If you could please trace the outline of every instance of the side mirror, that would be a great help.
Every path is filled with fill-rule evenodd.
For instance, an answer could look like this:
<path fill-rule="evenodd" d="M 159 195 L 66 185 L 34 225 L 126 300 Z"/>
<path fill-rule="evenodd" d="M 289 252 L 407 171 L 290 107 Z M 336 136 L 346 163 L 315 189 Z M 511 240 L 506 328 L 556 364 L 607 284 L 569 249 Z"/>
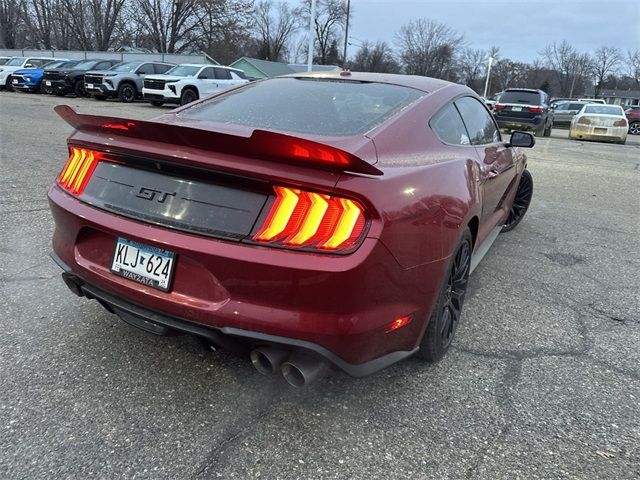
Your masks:
<path fill-rule="evenodd" d="M 533 135 L 527 132 L 518 131 L 514 131 L 511 136 L 508 147 L 515 147 L 532 148 L 535 144 L 535 139 Z"/>
<path fill-rule="evenodd" d="M 27 63 L 24 68 L 33 68 L 34 66 L 33 64 Z"/>

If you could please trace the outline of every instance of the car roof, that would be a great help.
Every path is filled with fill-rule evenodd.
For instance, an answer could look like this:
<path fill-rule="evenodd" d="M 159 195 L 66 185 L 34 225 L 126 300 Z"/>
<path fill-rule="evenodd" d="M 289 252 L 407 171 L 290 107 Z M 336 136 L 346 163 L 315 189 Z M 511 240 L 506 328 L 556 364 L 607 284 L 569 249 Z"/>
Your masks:
<path fill-rule="evenodd" d="M 415 89 L 427 92 L 433 92 L 451 84 L 451 82 L 433 78 L 414 75 L 386 74 L 380 73 L 358 72 L 348 72 L 309 72 L 289 74 L 281 77 L 332 79 L 346 81 L 354 81 L 380 83 L 391 84 Z"/>
<path fill-rule="evenodd" d="M 503 93 L 505 92 L 514 91 L 521 91 L 534 93 L 538 93 L 541 91 L 537 89 L 521 88 L 506 88 Z"/>

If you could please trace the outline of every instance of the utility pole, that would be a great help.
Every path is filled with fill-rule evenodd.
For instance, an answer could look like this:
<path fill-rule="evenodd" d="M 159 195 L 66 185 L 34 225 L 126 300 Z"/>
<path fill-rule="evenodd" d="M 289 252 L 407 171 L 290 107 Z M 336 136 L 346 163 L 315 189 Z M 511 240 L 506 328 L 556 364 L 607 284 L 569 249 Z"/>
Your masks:
<path fill-rule="evenodd" d="M 315 11 L 316 9 L 316 0 L 312 0 L 311 5 L 311 12 L 309 26 L 309 37 L 308 50 L 307 69 L 308 73 L 312 71 L 313 56 L 314 36 Z"/>
<path fill-rule="evenodd" d="M 493 59 L 494 58 L 490 56 L 488 60 L 487 76 L 486 77 L 483 97 L 486 98 L 488 93 L 490 81 L 490 77 Z"/>
<path fill-rule="evenodd" d="M 348 34 L 349 28 L 350 6 L 350 0 L 346 0 L 346 15 L 345 36 L 344 40 L 343 59 L 343 68 L 346 69 L 347 59 Z"/>

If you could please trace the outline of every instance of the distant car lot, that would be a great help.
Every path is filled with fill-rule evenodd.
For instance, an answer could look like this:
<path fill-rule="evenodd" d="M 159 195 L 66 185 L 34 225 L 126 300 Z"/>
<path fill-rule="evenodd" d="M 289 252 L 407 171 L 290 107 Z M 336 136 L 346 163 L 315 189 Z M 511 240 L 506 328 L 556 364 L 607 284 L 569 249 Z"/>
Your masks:
<path fill-rule="evenodd" d="M 1 478 L 69 477 L 210 478 L 409 478 L 636 478 L 640 473 L 638 434 L 640 430 L 640 329 L 637 258 L 640 136 L 629 136 L 626 146 L 567 140 L 567 130 L 553 130 L 550 138 L 536 138 L 537 146 L 527 153 L 535 182 L 534 203 L 518 230 L 501 236 L 474 274 L 455 348 L 443 362 L 433 366 L 410 360 L 362 381 L 337 374 L 303 391 L 292 391 L 282 382 L 269 383 L 248 364 L 223 353 L 206 352 L 189 337 L 156 338 L 128 327 L 95 303 L 71 297 L 58 277 L 60 272 L 48 257 L 52 225 L 45 193 L 67 158 L 65 139 L 71 129 L 52 112 L 54 104 L 74 104 L 87 113 L 148 119 L 164 112 L 147 104 L 136 105 L 4 92 L 0 96 L 0 158 L 4 180 L 0 185 L 0 302 L 4 331 L 0 344 Z"/>

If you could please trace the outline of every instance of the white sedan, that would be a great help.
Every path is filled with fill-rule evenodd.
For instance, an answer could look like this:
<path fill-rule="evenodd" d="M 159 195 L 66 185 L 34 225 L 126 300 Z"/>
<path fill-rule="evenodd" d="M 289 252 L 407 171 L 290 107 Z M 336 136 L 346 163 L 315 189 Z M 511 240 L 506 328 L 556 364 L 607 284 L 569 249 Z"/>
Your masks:
<path fill-rule="evenodd" d="M 595 104 L 586 104 L 572 119 L 569 134 L 569 139 L 578 139 L 608 141 L 623 144 L 626 142 L 628 127 L 628 122 L 622 107 L 615 105 L 609 105 Z"/>

